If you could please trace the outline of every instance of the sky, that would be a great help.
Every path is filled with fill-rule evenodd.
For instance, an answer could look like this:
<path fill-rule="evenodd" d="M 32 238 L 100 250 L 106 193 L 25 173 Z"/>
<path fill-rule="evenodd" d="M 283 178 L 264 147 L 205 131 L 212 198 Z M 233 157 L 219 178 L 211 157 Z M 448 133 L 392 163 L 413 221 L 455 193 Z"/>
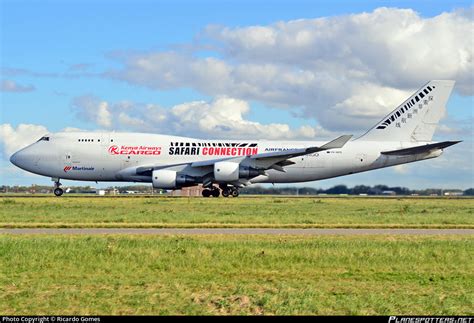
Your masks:
<path fill-rule="evenodd" d="M 49 184 L 51 179 L 27 173 L 11 165 L 8 160 L 13 152 L 35 141 L 47 132 L 90 130 L 145 132 L 205 138 L 227 138 L 330 140 L 342 134 L 361 135 L 416 90 L 431 79 L 454 79 L 457 84 L 447 105 L 447 111 L 434 140 L 464 140 L 449 149 L 438 159 L 300 185 L 326 188 L 337 184 L 406 186 L 412 189 L 433 187 L 466 189 L 474 186 L 473 112 L 474 108 L 474 9 L 472 1 L 127 1 L 45 1 L 1 0 L 0 8 L 0 184 L 9 185 Z M 81 182 L 64 181 L 64 185 L 77 185 Z"/>

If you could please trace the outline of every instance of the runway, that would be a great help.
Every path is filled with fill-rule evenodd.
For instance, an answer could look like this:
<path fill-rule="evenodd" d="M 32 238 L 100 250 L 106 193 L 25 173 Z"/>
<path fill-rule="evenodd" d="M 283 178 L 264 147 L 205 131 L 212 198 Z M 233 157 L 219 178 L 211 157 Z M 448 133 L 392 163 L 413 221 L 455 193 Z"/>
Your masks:
<path fill-rule="evenodd" d="M 332 235 L 433 235 L 474 235 L 474 229 L 352 229 L 348 228 L 326 229 L 318 228 L 298 229 L 254 228 L 142 228 L 144 229 L 136 228 L 21 228 L 17 229 L 0 229 L 0 234 L 29 235 L 37 234 L 60 235 L 102 235 L 115 234 L 138 235 L 311 235 L 315 236 Z"/>

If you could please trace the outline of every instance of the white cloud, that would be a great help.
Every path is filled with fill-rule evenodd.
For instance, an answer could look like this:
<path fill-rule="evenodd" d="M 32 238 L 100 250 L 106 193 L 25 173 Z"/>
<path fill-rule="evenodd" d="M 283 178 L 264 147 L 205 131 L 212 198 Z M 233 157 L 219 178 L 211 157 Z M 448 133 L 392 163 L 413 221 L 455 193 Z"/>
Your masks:
<path fill-rule="evenodd" d="M 77 114 L 80 119 L 87 121 L 92 121 L 99 126 L 105 128 L 111 128 L 112 124 L 112 115 L 109 109 L 108 103 L 104 101 L 100 101 L 97 97 L 91 96 L 83 96 L 76 98 L 73 102 L 73 109 Z"/>
<path fill-rule="evenodd" d="M 432 79 L 456 79 L 457 91 L 466 95 L 474 95 L 474 49 L 472 43 L 473 17 L 473 9 L 459 10 L 424 19 L 412 9 L 379 8 L 372 12 L 314 19 L 303 19 L 260 26 L 230 28 L 223 26 L 210 26 L 205 29 L 200 40 L 214 45 L 216 57 L 205 57 L 177 52 L 158 52 L 136 53 L 119 58 L 124 65 L 121 69 L 108 72 L 106 76 L 155 89 L 165 89 L 190 87 L 208 95 L 233 97 L 238 99 L 260 101 L 270 106 L 298 111 L 299 116 L 316 119 L 327 130 L 364 130 L 390 111 L 412 91 Z"/>
<path fill-rule="evenodd" d="M 19 92 L 17 93 L 24 92 L 31 92 L 35 90 L 35 87 L 32 85 L 26 85 L 28 86 L 21 85 L 12 80 L 3 80 L 0 86 L 0 91 L 3 92 Z"/>
<path fill-rule="evenodd" d="M 313 128 L 307 126 L 296 129 L 292 129 L 286 124 L 275 123 L 267 124 L 262 124 L 258 122 L 247 120 L 244 117 L 250 110 L 248 103 L 238 99 L 221 96 L 210 102 L 198 101 L 177 105 L 171 109 L 171 113 L 175 120 L 174 124 L 179 133 L 190 131 L 203 134 L 228 138 L 242 137 L 251 138 L 281 139 L 302 138 L 314 138 L 317 131 Z"/>
<path fill-rule="evenodd" d="M 393 167 L 394 172 L 401 175 L 405 175 L 409 173 L 409 166 L 405 164 L 401 165 L 397 165 Z"/>
<path fill-rule="evenodd" d="M 15 128 L 8 124 L 0 124 L 0 143 L 4 148 L 4 152 L 8 157 L 17 151 L 31 144 L 40 138 L 48 132 L 47 128 L 41 125 L 27 124 L 20 124 Z"/>
<path fill-rule="evenodd" d="M 244 117 L 250 112 L 250 105 L 245 101 L 220 95 L 210 102 L 202 101 L 188 102 L 166 109 L 154 104 L 143 104 L 126 101 L 115 103 L 110 103 L 93 96 L 84 96 L 74 99 L 74 110 L 79 111 L 83 119 L 103 128 L 103 123 L 99 117 L 89 111 L 99 111 L 101 107 L 107 107 L 109 112 L 108 119 L 109 123 L 107 127 L 121 130 L 176 134 L 180 135 L 210 138 L 250 138 L 285 139 L 326 137 L 331 134 L 319 127 L 312 127 L 307 125 L 294 129 L 286 124 L 280 123 L 263 124 L 258 122 L 248 120 Z"/>

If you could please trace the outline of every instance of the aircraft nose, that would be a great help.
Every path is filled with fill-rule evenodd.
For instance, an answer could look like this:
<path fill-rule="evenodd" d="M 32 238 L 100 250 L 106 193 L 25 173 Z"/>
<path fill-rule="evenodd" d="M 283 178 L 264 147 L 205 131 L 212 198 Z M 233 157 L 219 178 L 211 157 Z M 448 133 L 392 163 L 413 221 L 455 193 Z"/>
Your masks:
<path fill-rule="evenodd" d="M 10 158 L 10 162 L 16 166 L 19 167 L 18 163 L 19 155 L 18 157 L 19 153 L 20 152 L 17 152 L 13 154 Z"/>
<path fill-rule="evenodd" d="M 28 154 L 29 153 L 25 152 L 25 149 L 21 149 L 23 150 L 18 151 L 11 156 L 10 158 L 10 162 L 16 166 L 22 169 L 26 169 L 27 168 L 28 160 Z"/>

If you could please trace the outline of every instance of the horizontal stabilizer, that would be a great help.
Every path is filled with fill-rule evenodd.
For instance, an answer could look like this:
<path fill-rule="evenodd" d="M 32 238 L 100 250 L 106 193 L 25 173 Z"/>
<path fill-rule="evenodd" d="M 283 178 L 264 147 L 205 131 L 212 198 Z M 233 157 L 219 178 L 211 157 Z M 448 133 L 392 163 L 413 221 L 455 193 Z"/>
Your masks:
<path fill-rule="evenodd" d="M 432 144 L 428 144 L 414 147 L 396 150 L 381 152 L 382 154 L 387 155 L 391 155 L 402 156 L 418 154 L 433 151 L 431 150 L 443 149 L 458 143 L 462 141 L 445 141 L 443 142 L 436 143 Z"/>

